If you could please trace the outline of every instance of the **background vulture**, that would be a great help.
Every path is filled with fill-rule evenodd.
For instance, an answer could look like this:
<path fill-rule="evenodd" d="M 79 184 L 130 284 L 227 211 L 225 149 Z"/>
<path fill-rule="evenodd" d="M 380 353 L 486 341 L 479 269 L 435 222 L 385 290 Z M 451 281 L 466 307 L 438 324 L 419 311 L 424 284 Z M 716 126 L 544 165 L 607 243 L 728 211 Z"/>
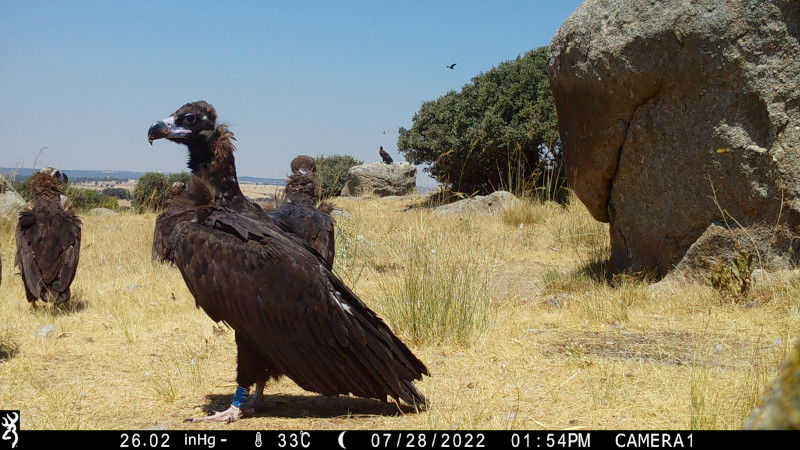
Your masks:
<path fill-rule="evenodd" d="M 328 214 L 333 210 L 333 206 L 328 202 L 319 203 L 320 187 L 316 175 L 316 163 L 313 157 L 306 155 L 300 155 L 293 159 L 291 166 L 292 172 L 287 179 L 283 202 L 274 210 L 268 214 L 281 228 L 290 229 L 325 259 L 332 268 L 335 252 L 335 219 Z"/>
<path fill-rule="evenodd" d="M 152 247 L 152 260 L 155 261 L 173 263 L 173 249 L 170 240 L 171 234 L 174 227 L 180 219 L 180 213 L 184 211 L 183 203 L 172 200 L 178 196 L 183 195 L 187 192 L 187 185 L 182 182 L 175 182 L 170 188 L 168 195 L 167 210 L 158 215 L 156 219 Z"/>
<path fill-rule="evenodd" d="M 185 207 L 171 236 L 176 263 L 197 303 L 214 321 L 223 321 L 234 329 L 237 346 L 237 391 L 229 409 L 193 421 L 230 421 L 240 419 L 251 385 L 256 384 L 255 393 L 244 412 L 261 404 L 266 381 L 286 375 L 304 389 L 330 396 L 347 394 L 384 400 L 389 396 L 420 408 L 425 407 L 425 399 L 413 383 L 428 373 L 427 368 L 358 297 L 333 274 L 327 261 L 296 235 L 286 232 L 272 220 L 264 220 L 264 213 L 256 205 L 248 206 L 236 180 L 233 156 L 232 134 L 224 125 L 215 125 L 216 113 L 206 102 L 195 102 L 184 106 L 168 118 L 153 125 L 148 134 L 149 140 L 164 138 L 187 144 L 190 155 L 189 167 L 195 174 L 189 195 L 176 198 Z"/>
<path fill-rule="evenodd" d="M 32 202 L 20 213 L 16 233 L 17 252 L 14 264 L 20 267 L 28 301 L 34 305 L 37 298 L 47 302 L 64 303 L 70 299 L 70 286 L 74 278 L 79 259 L 81 232 L 81 221 L 70 207 L 63 207 L 60 200 L 62 183 L 67 179 L 58 170 L 47 167 L 32 175 L 31 186 Z"/>
<path fill-rule="evenodd" d="M 393 160 L 389 154 L 384 150 L 382 146 L 380 146 L 379 153 L 382 158 L 384 163 L 388 164 L 392 164 Z"/>
<path fill-rule="evenodd" d="M 320 254 L 327 262 L 328 266 L 332 267 L 334 252 L 334 243 L 332 238 L 328 241 L 319 237 L 328 235 L 326 231 L 306 226 L 296 229 L 297 220 L 283 220 L 287 215 L 276 211 L 266 212 L 258 205 L 245 197 L 239 185 L 236 173 L 233 142 L 234 136 L 227 126 L 216 124 L 217 115 L 213 106 L 202 100 L 184 105 L 168 118 L 154 123 L 148 131 L 148 140 L 151 144 L 155 140 L 163 138 L 186 145 L 189 152 L 188 166 L 192 174 L 207 182 L 215 193 L 215 202 L 219 205 L 258 221 L 267 221 L 300 239 Z"/>

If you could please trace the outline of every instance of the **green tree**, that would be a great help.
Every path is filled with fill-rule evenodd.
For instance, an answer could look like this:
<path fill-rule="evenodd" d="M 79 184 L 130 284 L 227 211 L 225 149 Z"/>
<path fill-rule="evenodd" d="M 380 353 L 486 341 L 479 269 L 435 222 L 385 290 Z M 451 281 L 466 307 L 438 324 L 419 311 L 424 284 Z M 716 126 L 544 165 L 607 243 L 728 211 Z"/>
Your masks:
<path fill-rule="evenodd" d="M 540 47 L 475 77 L 458 92 L 452 91 L 433 101 L 425 102 L 414 116 L 411 129 L 399 128 L 398 151 L 413 163 L 429 165 L 425 170 L 438 181 L 458 191 L 470 193 L 491 191 L 500 188 L 521 192 L 538 187 L 551 177 L 543 176 L 545 171 L 560 171 L 560 146 L 555 105 L 546 73 L 547 47 Z"/>
<path fill-rule="evenodd" d="M 32 201 L 31 186 L 31 177 L 27 177 L 22 181 L 14 180 L 11 184 L 13 190 L 17 192 L 25 201 Z"/>
<path fill-rule="evenodd" d="M 102 194 L 122 200 L 127 200 L 132 199 L 132 194 L 127 189 L 121 188 L 106 188 L 101 191 Z"/>
<path fill-rule="evenodd" d="M 167 178 L 167 188 L 171 187 L 175 182 L 182 182 L 188 186 L 191 182 L 192 176 L 188 171 L 184 171 L 170 174 Z"/>
<path fill-rule="evenodd" d="M 115 210 L 119 210 L 119 204 L 117 199 L 90 189 L 82 189 L 69 185 L 64 188 L 63 192 L 72 202 L 74 208 L 81 211 L 86 211 L 95 208 L 105 208 Z"/>
<path fill-rule="evenodd" d="M 134 197 L 133 206 L 137 212 L 154 211 L 162 211 L 166 206 L 166 202 L 164 196 L 168 186 L 167 181 L 167 176 L 161 173 L 153 172 L 146 172 L 138 180 L 134 188 Z"/>
<path fill-rule="evenodd" d="M 340 195 L 342 189 L 348 178 L 348 172 L 351 167 L 358 165 L 363 164 L 363 161 L 358 160 L 351 156 L 335 154 L 330 156 L 318 155 L 316 158 L 316 170 L 322 193 L 321 194 L 322 198 L 328 198 Z"/>
<path fill-rule="evenodd" d="M 168 199 L 169 189 L 174 182 L 183 182 L 188 185 L 190 183 L 192 176 L 189 172 L 184 171 L 166 175 L 162 173 L 152 172 L 147 172 L 141 176 L 134 187 L 133 200 L 132 205 L 137 212 L 154 211 L 161 211 L 166 208 Z"/>

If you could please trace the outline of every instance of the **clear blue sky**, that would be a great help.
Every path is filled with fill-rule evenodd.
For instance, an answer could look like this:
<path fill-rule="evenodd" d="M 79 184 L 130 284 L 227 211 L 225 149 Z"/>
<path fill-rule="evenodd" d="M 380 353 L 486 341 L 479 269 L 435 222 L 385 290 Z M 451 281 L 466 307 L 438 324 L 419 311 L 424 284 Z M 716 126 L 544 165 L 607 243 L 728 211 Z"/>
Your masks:
<path fill-rule="evenodd" d="M 187 102 L 202 99 L 216 106 L 220 120 L 230 125 L 237 138 L 237 168 L 240 176 L 282 178 L 287 174 L 290 160 L 297 154 L 347 154 L 368 162 L 380 160 L 377 147 L 382 146 L 398 161 L 404 160 L 396 148 L 398 127 L 409 127 L 421 104 L 470 83 L 471 78 L 529 50 L 548 44 L 559 26 L 581 2 L 577 0 L 477 1 L 317 1 L 189 2 L 163 1 L 154 2 L 1 1 L 0 6 L 0 167 L 56 167 L 64 170 L 81 169 L 177 172 L 186 168 L 186 148 L 163 140 L 148 146 L 146 135 L 149 126 Z M 455 71 L 444 67 L 456 62 Z"/>

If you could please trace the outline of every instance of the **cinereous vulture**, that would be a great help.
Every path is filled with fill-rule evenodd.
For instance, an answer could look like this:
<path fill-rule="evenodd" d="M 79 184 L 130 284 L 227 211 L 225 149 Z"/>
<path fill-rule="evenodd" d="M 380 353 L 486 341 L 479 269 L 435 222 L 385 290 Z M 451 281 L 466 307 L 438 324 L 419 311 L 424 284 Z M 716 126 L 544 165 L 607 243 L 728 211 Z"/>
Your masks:
<path fill-rule="evenodd" d="M 323 256 L 329 267 L 332 267 L 334 255 L 334 243 L 332 238 L 328 240 L 319 239 L 320 234 L 327 235 L 328 230 L 323 231 L 310 227 L 294 228 L 300 222 L 291 220 L 279 219 L 285 215 L 274 211 L 266 212 L 259 206 L 245 197 L 239 185 L 236 172 L 233 141 L 235 140 L 233 133 L 227 126 L 216 123 L 217 113 L 213 106 L 204 101 L 196 101 L 183 106 L 166 119 L 153 123 L 148 132 L 148 140 L 151 144 L 155 140 L 162 138 L 186 145 L 189 153 L 188 166 L 192 173 L 207 182 L 214 191 L 217 197 L 215 201 L 222 206 L 257 220 L 271 221 L 284 231 L 295 235 Z"/>
<path fill-rule="evenodd" d="M 389 154 L 384 150 L 382 146 L 380 146 L 379 151 L 379 153 L 382 158 L 384 163 L 388 164 L 392 164 L 393 160 Z"/>
<path fill-rule="evenodd" d="M 291 163 L 292 172 L 287 179 L 282 203 L 275 209 L 268 214 L 281 228 L 290 229 L 328 261 L 331 267 L 333 264 L 335 253 L 335 220 L 329 213 L 333 210 L 333 206 L 327 202 L 320 203 L 319 195 L 321 190 L 316 175 L 316 163 L 313 157 L 306 155 L 301 155 L 294 158 Z"/>
<path fill-rule="evenodd" d="M 70 286 L 74 278 L 79 259 L 81 236 L 81 220 L 69 206 L 63 206 L 61 201 L 62 185 L 67 178 L 58 170 L 47 167 L 32 175 L 31 192 L 33 199 L 19 215 L 19 220 L 16 231 L 17 250 L 15 263 L 20 269 L 28 300 L 35 308 L 37 299 L 58 304 L 66 302 L 71 298 Z"/>
<path fill-rule="evenodd" d="M 357 396 L 385 400 L 390 397 L 421 409 L 426 405 L 425 398 L 413 382 L 429 372 L 425 366 L 373 311 L 368 308 L 331 270 L 325 259 L 306 242 L 244 205 L 245 199 L 236 181 L 233 157 L 232 133 L 223 125 L 216 125 L 216 113 L 206 102 L 195 102 L 184 106 L 173 115 L 149 128 L 148 139 L 166 138 L 190 147 L 190 168 L 196 175 L 191 183 L 189 195 L 176 197 L 185 207 L 171 234 L 176 263 L 197 303 L 213 320 L 225 322 L 234 330 L 237 347 L 237 389 L 229 409 L 193 421 L 230 421 L 239 419 L 262 404 L 264 387 L 268 380 L 286 375 L 304 389 L 328 396 L 353 394 Z M 256 391 L 248 403 L 247 399 L 253 383 Z M 208 153 L 202 160 L 192 156 Z"/>

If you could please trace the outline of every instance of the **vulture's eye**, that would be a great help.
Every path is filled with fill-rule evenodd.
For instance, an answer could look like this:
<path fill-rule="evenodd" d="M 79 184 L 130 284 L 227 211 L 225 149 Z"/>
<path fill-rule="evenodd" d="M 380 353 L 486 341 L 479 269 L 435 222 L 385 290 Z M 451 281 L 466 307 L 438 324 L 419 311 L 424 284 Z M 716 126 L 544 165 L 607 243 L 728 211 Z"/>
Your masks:
<path fill-rule="evenodd" d="M 188 125 L 192 125 L 196 123 L 197 119 L 198 118 L 194 115 L 192 114 L 187 114 L 184 118 L 184 123 Z"/>

